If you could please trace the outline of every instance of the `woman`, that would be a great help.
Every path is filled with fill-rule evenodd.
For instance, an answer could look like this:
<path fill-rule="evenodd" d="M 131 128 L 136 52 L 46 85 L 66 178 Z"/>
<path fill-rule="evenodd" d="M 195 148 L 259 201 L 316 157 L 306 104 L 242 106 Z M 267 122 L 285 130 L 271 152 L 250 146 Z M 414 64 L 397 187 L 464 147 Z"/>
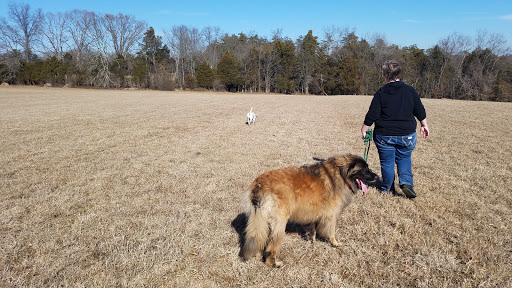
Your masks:
<path fill-rule="evenodd" d="M 401 67 L 397 61 L 391 60 L 385 62 L 382 67 L 382 71 L 387 83 L 375 93 L 361 129 L 362 137 L 365 138 L 366 132 L 374 122 L 374 141 L 378 151 L 381 165 L 382 181 L 381 191 L 385 193 L 394 193 L 395 162 L 396 163 L 399 180 L 399 185 L 406 197 L 415 199 L 416 195 L 414 190 L 413 177 L 411 166 L 411 156 L 416 144 L 416 118 L 420 121 L 421 126 L 420 133 L 426 139 L 430 134 L 426 118 L 426 112 L 418 94 L 414 88 L 400 81 Z"/>

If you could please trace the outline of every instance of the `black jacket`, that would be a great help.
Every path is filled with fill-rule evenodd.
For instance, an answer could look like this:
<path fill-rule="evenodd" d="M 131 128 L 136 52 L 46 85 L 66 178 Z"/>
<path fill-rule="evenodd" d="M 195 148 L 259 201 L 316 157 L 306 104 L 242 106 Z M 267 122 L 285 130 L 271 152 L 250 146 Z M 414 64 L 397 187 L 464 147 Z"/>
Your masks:
<path fill-rule="evenodd" d="M 376 92 L 374 96 L 364 121 L 365 125 L 370 126 L 375 122 L 374 134 L 386 136 L 402 136 L 410 134 L 416 131 L 416 121 L 415 116 L 420 122 L 426 118 L 426 112 L 418 94 L 414 88 L 400 81 L 387 83 Z"/>

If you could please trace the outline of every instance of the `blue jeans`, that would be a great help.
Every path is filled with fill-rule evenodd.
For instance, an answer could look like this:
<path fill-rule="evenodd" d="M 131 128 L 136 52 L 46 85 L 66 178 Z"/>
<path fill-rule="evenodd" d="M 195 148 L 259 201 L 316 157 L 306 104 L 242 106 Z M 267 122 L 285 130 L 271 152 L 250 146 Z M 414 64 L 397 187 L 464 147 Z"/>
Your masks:
<path fill-rule="evenodd" d="M 399 184 L 407 184 L 413 186 L 413 177 L 411 165 L 411 155 L 416 145 L 416 132 L 405 136 L 385 136 L 374 134 L 374 141 L 377 148 L 380 160 L 382 179 L 381 191 L 394 191 L 395 164 L 396 162 L 399 180 Z"/>

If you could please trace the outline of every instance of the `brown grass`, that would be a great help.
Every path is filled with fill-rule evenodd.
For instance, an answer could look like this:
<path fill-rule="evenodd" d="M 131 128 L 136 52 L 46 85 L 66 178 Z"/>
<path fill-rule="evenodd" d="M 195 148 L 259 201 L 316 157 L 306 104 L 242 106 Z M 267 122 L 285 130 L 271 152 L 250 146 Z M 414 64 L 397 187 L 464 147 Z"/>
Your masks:
<path fill-rule="evenodd" d="M 424 100 L 432 135 L 427 141 L 420 138 L 412 159 L 418 198 L 413 200 L 381 195 L 373 188 L 366 197 L 360 196 L 340 215 L 336 233 L 342 248 L 336 249 L 324 242 L 309 243 L 293 231 L 287 232 L 280 256 L 286 265 L 280 269 L 270 269 L 256 258 L 244 263 L 238 258 L 240 234 L 244 224 L 240 201 L 251 181 L 265 170 L 314 162 L 311 158 L 343 153 L 362 154 L 364 148 L 359 135 L 360 126 L 372 97 L 363 96 L 314 97 L 276 95 L 94 90 L 16 87 L 0 87 L 0 286 L 71 287 L 123 286 L 174 287 L 394 287 L 510 287 L 512 282 L 512 137 L 510 126 L 512 103 L 467 102 L 446 100 Z M 376 150 L 372 145 L 369 157 L 370 168 L 380 172 Z M 245 114 L 253 107 L 258 117 L 255 125 L 245 126 Z"/>

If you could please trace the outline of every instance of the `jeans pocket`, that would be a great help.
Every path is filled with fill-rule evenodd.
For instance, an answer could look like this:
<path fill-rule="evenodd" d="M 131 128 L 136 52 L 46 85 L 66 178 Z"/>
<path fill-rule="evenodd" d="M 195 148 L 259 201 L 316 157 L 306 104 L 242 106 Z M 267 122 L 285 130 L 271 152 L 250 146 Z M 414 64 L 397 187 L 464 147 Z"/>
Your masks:
<path fill-rule="evenodd" d="M 417 139 L 416 134 L 417 133 L 414 133 L 409 135 L 403 136 L 402 137 L 402 142 L 404 146 L 413 148 L 414 147 L 415 147 Z"/>
<path fill-rule="evenodd" d="M 374 140 L 376 143 L 386 145 L 384 144 L 389 144 L 392 140 L 392 136 L 389 136 L 375 135 Z"/>

